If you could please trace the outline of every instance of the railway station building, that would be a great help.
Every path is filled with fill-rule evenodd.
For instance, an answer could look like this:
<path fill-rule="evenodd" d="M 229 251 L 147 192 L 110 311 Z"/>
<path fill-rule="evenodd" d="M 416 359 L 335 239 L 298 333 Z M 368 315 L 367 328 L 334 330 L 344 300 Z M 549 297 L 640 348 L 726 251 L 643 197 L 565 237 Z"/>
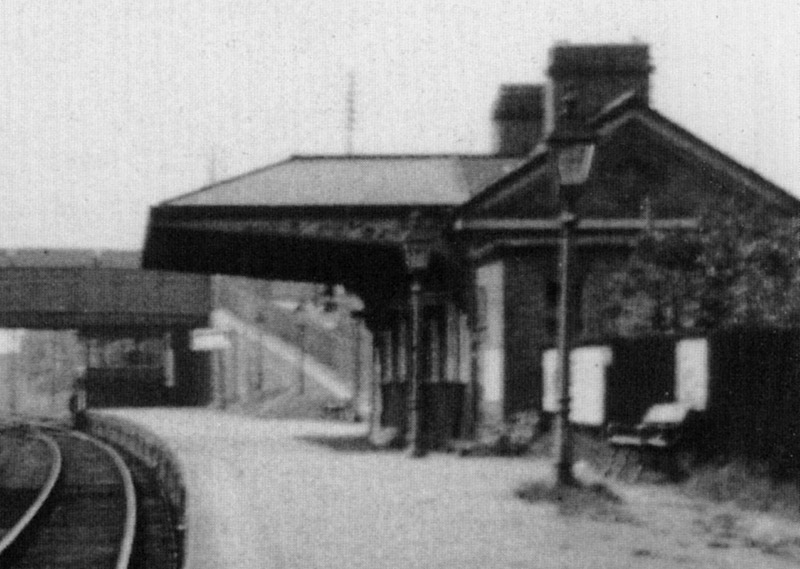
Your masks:
<path fill-rule="evenodd" d="M 483 155 L 350 155 L 297 156 L 162 202 L 151 210 L 143 261 L 145 267 L 163 270 L 339 284 L 364 300 L 363 318 L 373 335 L 383 423 L 404 426 L 411 411 L 407 403 L 412 378 L 420 381 L 423 427 L 431 437 L 469 435 L 479 425 L 506 420 L 519 410 L 542 410 L 546 399 L 544 353 L 555 344 L 557 303 L 560 296 L 558 262 L 566 182 L 558 166 L 578 160 L 587 167 L 587 178 L 569 207 L 577 218 L 573 230 L 574 269 L 568 292 L 574 315 L 568 323 L 575 339 L 603 337 L 604 323 L 597 308 L 604 278 L 629 255 L 636 240 L 647 230 L 695 227 L 702 209 L 730 198 L 744 205 L 758 203 L 780 216 L 800 214 L 800 203 L 788 193 L 706 143 L 650 106 L 651 61 L 647 44 L 563 45 L 550 49 L 547 85 L 503 85 L 495 106 L 496 152 Z M 581 156 L 569 155 L 577 146 L 586 151 Z"/>

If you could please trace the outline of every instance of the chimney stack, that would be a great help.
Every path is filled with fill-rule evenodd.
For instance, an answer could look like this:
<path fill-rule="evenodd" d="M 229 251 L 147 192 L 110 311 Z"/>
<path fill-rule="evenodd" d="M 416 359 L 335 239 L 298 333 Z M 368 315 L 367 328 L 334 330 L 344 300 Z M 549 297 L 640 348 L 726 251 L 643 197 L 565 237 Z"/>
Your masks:
<path fill-rule="evenodd" d="M 557 120 L 558 110 L 564 100 L 569 100 L 572 107 L 573 117 L 584 123 L 596 115 L 608 104 L 625 95 L 633 96 L 644 106 L 649 105 L 649 76 L 652 70 L 649 55 L 649 46 L 645 44 L 614 44 L 580 45 L 560 44 L 551 48 L 548 73 L 551 78 L 551 95 L 547 116 L 547 131 L 552 132 Z"/>
<path fill-rule="evenodd" d="M 495 126 L 496 154 L 507 156 L 522 156 L 530 154 L 542 137 L 544 124 L 544 89 L 543 85 L 527 84 L 503 84 L 501 88 L 495 105 L 493 115 Z"/>

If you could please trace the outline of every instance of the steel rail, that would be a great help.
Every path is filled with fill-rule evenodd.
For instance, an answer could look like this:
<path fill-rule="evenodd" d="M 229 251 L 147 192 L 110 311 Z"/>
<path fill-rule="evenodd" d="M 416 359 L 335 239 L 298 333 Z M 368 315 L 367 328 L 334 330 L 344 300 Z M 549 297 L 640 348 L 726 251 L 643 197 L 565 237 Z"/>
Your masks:
<path fill-rule="evenodd" d="M 7 549 L 28 526 L 50 496 L 61 474 L 63 461 L 61 452 L 57 444 L 52 438 L 38 432 L 31 437 L 40 440 L 48 446 L 53 459 L 47 479 L 33 502 L 9 531 L 5 533 L 0 541 L 0 556 Z"/>
<path fill-rule="evenodd" d="M 126 513 L 123 534 L 120 544 L 120 549 L 114 569 L 127 569 L 131 559 L 135 535 L 137 512 L 136 494 L 131 472 L 117 451 L 105 443 L 93 437 L 74 431 L 65 431 L 71 436 L 82 439 L 96 446 L 111 457 L 122 480 L 126 504 Z"/>
<path fill-rule="evenodd" d="M 89 413 L 89 432 L 99 439 L 117 446 L 141 461 L 147 467 L 153 470 L 173 510 L 177 529 L 183 543 L 186 538 L 188 514 L 185 467 L 175 453 L 154 433 L 142 425 L 117 417 L 95 413 Z"/>

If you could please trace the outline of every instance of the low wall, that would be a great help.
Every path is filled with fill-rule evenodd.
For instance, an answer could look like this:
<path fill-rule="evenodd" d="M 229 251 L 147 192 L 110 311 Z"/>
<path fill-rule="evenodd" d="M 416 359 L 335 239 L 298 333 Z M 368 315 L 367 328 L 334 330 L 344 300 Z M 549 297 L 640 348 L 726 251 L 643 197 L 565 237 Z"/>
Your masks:
<path fill-rule="evenodd" d="M 161 489 L 169 503 L 178 534 L 181 560 L 184 556 L 187 530 L 186 521 L 188 519 L 186 487 L 184 471 L 177 456 L 154 434 L 138 424 L 115 417 L 111 417 L 89 412 L 86 431 L 93 436 L 119 447 L 139 460 L 154 473 Z"/>

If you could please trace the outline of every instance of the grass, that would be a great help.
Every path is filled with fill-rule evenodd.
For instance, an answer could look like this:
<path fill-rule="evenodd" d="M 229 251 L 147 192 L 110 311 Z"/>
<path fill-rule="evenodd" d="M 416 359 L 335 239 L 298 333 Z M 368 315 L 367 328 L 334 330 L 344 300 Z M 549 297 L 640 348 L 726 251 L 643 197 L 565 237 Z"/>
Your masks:
<path fill-rule="evenodd" d="M 718 503 L 731 502 L 744 509 L 774 513 L 800 521 L 800 485 L 796 482 L 780 481 L 772 479 L 763 467 L 735 460 L 721 466 L 709 465 L 697 468 L 682 486 L 682 490 L 689 495 L 702 497 Z"/>
<path fill-rule="evenodd" d="M 48 449 L 41 441 L 23 436 L 23 432 L 0 432 L 0 488 L 35 488 L 44 482 L 52 459 Z"/>
<path fill-rule="evenodd" d="M 596 521 L 608 521 L 616 523 L 636 523 L 635 519 L 625 510 L 623 500 L 604 484 L 599 482 L 587 484 L 578 483 L 574 485 L 561 485 L 548 481 L 535 481 L 522 484 L 515 491 L 515 495 L 522 500 L 533 503 L 550 503 L 556 505 L 560 514 L 566 516 L 580 516 Z"/>
<path fill-rule="evenodd" d="M 800 559 L 800 536 L 797 531 L 791 532 L 779 526 L 769 519 L 765 519 L 758 522 L 750 531 L 745 543 L 751 547 L 759 549 L 766 554 Z"/>

